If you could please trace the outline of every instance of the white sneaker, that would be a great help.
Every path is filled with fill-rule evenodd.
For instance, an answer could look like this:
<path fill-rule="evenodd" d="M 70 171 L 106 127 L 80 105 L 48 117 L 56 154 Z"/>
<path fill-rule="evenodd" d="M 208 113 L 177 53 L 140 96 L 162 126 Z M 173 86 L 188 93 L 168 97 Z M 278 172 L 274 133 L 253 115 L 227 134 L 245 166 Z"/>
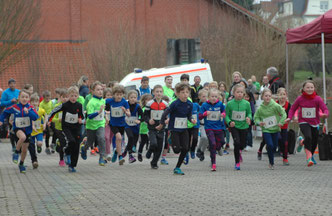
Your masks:
<path fill-rule="evenodd" d="M 112 157 L 111 153 L 110 155 L 109 153 L 106 158 L 107 161 L 111 161 Z"/>

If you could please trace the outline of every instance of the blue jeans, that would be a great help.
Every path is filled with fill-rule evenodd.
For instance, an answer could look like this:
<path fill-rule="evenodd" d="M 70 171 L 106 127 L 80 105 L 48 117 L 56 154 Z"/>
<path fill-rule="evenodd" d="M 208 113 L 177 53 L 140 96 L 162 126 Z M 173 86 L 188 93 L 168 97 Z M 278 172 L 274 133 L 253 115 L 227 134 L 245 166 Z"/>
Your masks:
<path fill-rule="evenodd" d="M 278 146 L 278 133 L 270 133 L 264 132 L 263 135 L 263 137 L 267 145 L 268 156 L 269 158 L 269 163 L 272 165 L 274 165 L 274 153 L 276 150 Z"/>

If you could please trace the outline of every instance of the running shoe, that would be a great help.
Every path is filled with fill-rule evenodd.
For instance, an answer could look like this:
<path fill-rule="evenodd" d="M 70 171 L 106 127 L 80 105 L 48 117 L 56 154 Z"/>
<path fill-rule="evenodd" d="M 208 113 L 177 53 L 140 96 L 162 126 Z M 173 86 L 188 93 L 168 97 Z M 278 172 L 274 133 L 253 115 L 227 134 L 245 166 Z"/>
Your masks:
<path fill-rule="evenodd" d="M 119 156 L 119 165 L 123 165 L 125 161 L 125 159 L 121 156 Z"/>
<path fill-rule="evenodd" d="M 297 139 L 298 147 L 297 148 L 297 152 L 301 152 L 303 148 L 303 142 L 304 140 L 302 136 L 299 136 Z"/>
<path fill-rule="evenodd" d="M 230 153 L 225 149 L 224 148 L 223 153 L 224 155 L 228 155 Z"/>
<path fill-rule="evenodd" d="M 221 149 L 217 151 L 217 152 L 219 156 L 223 156 L 223 150 Z"/>
<path fill-rule="evenodd" d="M 151 168 L 153 169 L 157 169 L 160 168 L 156 165 L 152 165 L 151 163 Z"/>
<path fill-rule="evenodd" d="M 149 149 L 146 154 L 146 158 L 149 159 L 151 158 L 151 155 L 152 153 Z"/>
<path fill-rule="evenodd" d="M 195 159 L 195 152 L 193 151 L 190 152 L 191 158 L 191 159 Z"/>
<path fill-rule="evenodd" d="M 101 156 L 99 159 L 99 165 L 101 166 L 105 166 L 105 162 L 103 158 Z"/>
<path fill-rule="evenodd" d="M 38 162 L 36 161 L 32 163 L 33 169 L 37 169 L 38 167 Z"/>
<path fill-rule="evenodd" d="M 274 165 L 270 164 L 269 163 L 269 168 L 272 170 L 274 170 Z"/>
<path fill-rule="evenodd" d="M 204 161 L 205 158 L 204 153 L 203 151 L 201 154 L 200 161 Z"/>
<path fill-rule="evenodd" d="M 112 155 L 110 154 L 109 153 L 106 157 L 107 162 L 108 161 L 111 161 L 112 159 Z"/>
<path fill-rule="evenodd" d="M 211 171 L 216 171 L 216 164 L 212 164 Z"/>
<path fill-rule="evenodd" d="M 240 163 L 236 163 L 235 166 L 235 170 L 240 170 Z"/>
<path fill-rule="evenodd" d="M 228 145 L 227 143 L 225 149 L 229 149 L 230 147 L 229 143 Z"/>
<path fill-rule="evenodd" d="M 12 147 L 12 152 L 14 153 L 16 151 L 16 147 Z"/>
<path fill-rule="evenodd" d="M 98 147 L 95 147 L 94 150 L 96 153 L 99 153 L 99 151 Z"/>
<path fill-rule="evenodd" d="M 19 165 L 20 174 L 21 173 L 25 173 L 26 171 L 26 167 L 23 165 Z"/>
<path fill-rule="evenodd" d="M 96 153 L 94 149 L 91 149 L 90 154 L 91 155 L 96 155 Z"/>
<path fill-rule="evenodd" d="M 132 150 L 135 154 L 136 152 L 136 146 L 133 146 Z"/>
<path fill-rule="evenodd" d="M 174 174 L 177 175 L 184 175 L 184 174 L 181 170 L 180 168 L 175 168 L 173 171 Z"/>
<path fill-rule="evenodd" d="M 186 165 L 188 165 L 189 161 L 189 153 L 187 153 L 184 159 L 184 162 L 182 162 Z"/>
<path fill-rule="evenodd" d="M 315 166 L 317 163 L 314 158 L 314 157 L 313 155 L 311 159 Z"/>
<path fill-rule="evenodd" d="M 37 152 L 40 153 L 42 152 L 42 147 L 41 146 L 37 146 Z"/>
<path fill-rule="evenodd" d="M 117 159 L 117 151 L 114 151 L 112 158 L 111 162 L 112 160 L 112 163 L 115 163 Z"/>
<path fill-rule="evenodd" d="M 142 162 L 143 160 L 142 153 L 138 153 L 138 161 Z"/>
<path fill-rule="evenodd" d="M 262 152 L 259 152 L 258 150 L 257 154 L 257 158 L 258 160 L 262 160 Z"/>
<path fill-rule="evenodd" d="M 51 153 L 55 153 L 56 144 L 55 143 L 51 143 L 50 148 L 51 146 Z"/>
<path fill-rule="evenodd" d="M 133 163 L 137 161 L 136 160 L 135 157 L 131 154 L 129 156 L 129 163 Z"/>
<path fill-rule="evenodd" d="M 310 157 L 307 161 L 307 166 L 310 167 L 313 165 L 314 165 L 314 163 Z"/>
<path fill-rule="evenodd" d="M 50 148 L 46 148 L 45 151 L 47 155 L 50 155 L 51 153 Z"/>
<path fill-rule="evenodd" d="M 64 160 L 66 164 L 66 165 L 70 165 L 71 163 L 71 156 L 70 155 L 66 155 L 64 156 Z"/>
<path fill-rule="evenodd" d="M 201 154 L 201 150 L 198 149 L 196 152 L 196 156 L 199 158 L 200 158 L 202 153 Z"/>
<path fill-rule="evenodd" d="M 81 154 L 81 158 L 84 160 L 88 159 L 87 158 L 87 152 L 86 152 L 84 143 L 83 142 L 80 146 Z"/>
<path fill-rule="evenodd" d="M 77 170 L 73 167 L 70 167 L 69 165 L 68 169 L 70 173 L 75 173 L 76 171 Z"/>
<path fill-rule="evenodd" d="M 18 153 L 13 153 L 12 157 L 12 161 L 16 164 L 18 163 L 19 155 Z"/>
<path fill-rule="evenodd" d="M 60 160 L 59 163 L 60 168 L 61 167 L 65 167 L 66 165 L 64 161 L 65 160 Z"/>
<path fill-rule="evenodd" d="M 162 158 L 161 163 L 163 165 L 168 165 L 169 164 L 167 160 L 165 159 L 167 158 Z"/>
<path fill-rule="evenodd" d="M 283 165 L 288 166 L 289 164 L 288 159 L 283 159 Z"/>

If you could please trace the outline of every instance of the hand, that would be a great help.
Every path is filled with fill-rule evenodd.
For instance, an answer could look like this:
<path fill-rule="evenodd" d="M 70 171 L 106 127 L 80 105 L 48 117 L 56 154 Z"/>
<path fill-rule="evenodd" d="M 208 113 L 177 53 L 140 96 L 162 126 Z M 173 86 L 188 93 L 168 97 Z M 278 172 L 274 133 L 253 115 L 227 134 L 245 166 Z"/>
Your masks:
<path fill-rule="evenodd" d="M 327 118 L 327 116 L 324 112 L 321 116 L 323 118 Z"/>
<path fill-rule="evenodd" d="M 208 114 L 209 116 L 211 112 L 210 111 L 206 111 L 208 117 Z"/>
<path fill-rule="evenodd" d="M 225 113 L 221 113 L 221 118 L 225 118 L 226 114 Z"/>
<path fill-rule="evenodd" d="M 259 124 L 262 128 L 265 124 L 264 122 L 260 122 Z"/>
<path fill-rule="evenodd" d="M 281 127 L 284 125 L 280 123 L 279 124 L 278 122 L 278 126 Z"/>
<path fill-rule="evenodd" d="M 140 120 L 135 120 L 136 125 L 137 124 L 140 124 L 141 123 Z"/>
<path fill-rule="evenodd" d="M 291 121 L 290 120 L 288 117 L 285 121 L 285 124 L 287 124 Z M 294 120 L 295 122 L 295 119 Z"/>
<path fill-rule="evenodd" d="M 99 114 L 103 112 L 105 107 L 105 105 L 101 105 L 100 109 L 98 113 Z"/>
<path fill-rule="evenodd" d="M 121 109 L 125 112 L 126 112 L 126 108 L 122 106 Z"/>
<path fill-rule="evenodd" d="M 26 107 L 22 110 L 27 114 L 29 113 L 29 111 Z"/>
<path fill-rule="evenodd" d="M 165 119 L 165 124 L 168 124 L 169 123 L 169 119 L 167 119 L 166 121 Z"/>
<path fill-rule="evenodd" d="M 156 128 L 155 126 L 156 130 L 161 130 L 163 127 L 162 123 L 161 125 L 160 123 Z"/>
<path fill-rule="evenodd" d="M 234 123 L 233 121 L 229 123 L 230 128 L 231 127 L 235 127 L 235 121 Z"/>
<path fill-rule="evenodd" d="M 3 124 L 3 122 L 0 122 L 0 126 L 4 125 Z"/>
<path fill-rule="evenodd" d="M 196 124 L 198 122 L 194 119 L 193 119 L 190 121 L 194 124 Z"/>
<path fill-rule="evenodd" d="M 150 125 L 154 125 L 155 123 L 156 122 L 152 119 L 150 119 L 149 122 Z"/>
<path fill-rule="evenodd" d="M 249 117 L 246 117 L 246 121 L 248 125 L 250 125 L 251 121 Z"/>
<path fill-rule="evenodd" d="M 47 122 L 47 124 L 50 128 L 51 125 L 51 122 Z"/>
<path fill-rule="evenodd" d="M 80 118 L 78 118 L 78 123 L 81 124 L 82 124 L 82 119 Z"/>
<path fill-rule="evenodd" d="M 14 97 L 11 101 L 12 103 L 16 103 L 17 101 L 16 97 L 15 99 Z"/>

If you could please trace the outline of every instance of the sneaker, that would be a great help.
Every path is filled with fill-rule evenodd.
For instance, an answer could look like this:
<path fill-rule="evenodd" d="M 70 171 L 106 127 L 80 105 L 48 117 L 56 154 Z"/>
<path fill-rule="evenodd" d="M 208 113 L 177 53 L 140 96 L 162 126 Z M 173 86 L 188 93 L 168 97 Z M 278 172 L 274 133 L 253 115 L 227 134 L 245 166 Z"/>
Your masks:
<path fill-rule="evenodd" d="M 236 163 L 235 166 L 235 170 L 240 170 L 240 163 Z"/>
<path fill-rule="evenodd" d="M 46 148 L 45 151 L 47 155 L 50 155 L 51 153 L 50 148 Z"/>
<path fill-rule="evenodd" d="M 105 162 L 103 158 L 101 156 L 99 159 L 99 165 L 101 166 L 105 166 Z"/>
<path fill-rule="evenodd" d="M 297 139 L 298 147 L 297 148 L 297 152 L 301 152 L 301 151 L 303 147 L 303 142 L 304 140 L 302 136 L 299 136 Z"/>
<path fill-rule="evenodd" d="M 37 152 L 40 153 L 42 152 L 42 147 L 41 146 L 37 146 Z"/>
<path fill-rule="evenodd" d="M 224 155 L 228 155 L 230 153 L 225 149 L 224 148 L 223 153 Z"/>
<path fill-rule="evenodd" d="M 23 165 L 19 165 L 20 174 L 21 173 L 25 173 L 26 171 L 26 167 Z"/>
<path fill-rule="evenodd" d="M 86 152 L 84 143 L 82 143 L 80 147 L 81 154 L 81 158 L 84 160 L 88 159 L 87 158 L 87 152 Z"/>
<path fill-rule="evenodd" d="M 184 159 L 184 162 L 182 162 L 186 165 L 188 165 L 189 161 L 189 153 L 187 153 Z"/>
<path fill-rule="evenodd" d="M 73 167 L 70 167 L 69 165 L 68 169 L 70 173 L 75 173 L 76 171 L 77 170 Z"/>
<path fill-rule="evenodd" d="M 53 143 L 50 145 L 51 149 L 51 153 L 55 153 L 56 144 L 54 143 Z"/>
<path fill-rule="evenodd" d="M 96 153 L 94 149 L 91 149 L 90 154 L 91 155 L 96 155 Z"/>
<path fill-rule="evenodd" d="M 64 156 L 64 160 L 66 164 L 66 165 L 70 165 L 71 163 L 71 156 L 70 155 L 66 155 Z"/>
<path fill-rule="evenodd" d="M 221 149 L 217 151 L 217 152 L 219 156 L 223 156 L 223 150 Z"/>
<path fill-rule="evenodd" d="M 12 161 L 16 164 L 18 163 L 19 155 L 18 153 L 13 153 L 12 157 Z"/>
<path fill-rule="evenodd" d="M 196 155 L 199 159 L 200 158 L 202 153 L 201 150 L 198 149 L 196 153 Z"/>
<path fill-rule="evenodd" d="M 99 151 L 98 147 L 95 147 L 94 149 L 95 153 L 99 153 Z"/>
<path fill-rule="evenodd" d="M 262 152 L 257 152 L 257 158 L 258 160 L 262 160 Z"/>
<path fill-rule="evenodd" d="M 60 160 L 59 163 L 60 168 L 61 167 L 65 167 L 66 165 L 64 160 Z"/>
<path fill-rule="evenodd" d="M 136 160 L 135 157 L 131 154 L 129 156 L 129 163 L 133 163 L 137 161 Z"/>
<path fill-rule="evenodd" d="M 107 162 L 108 161 L 111 161 L 112 159 L 112 155 L 110 154 L 109 153 L 106 157 Z"/>
<path fill-rule="evenodd" d="M 203 151 L 201 154 L 200 161 L 204 161 L 205 157 Z"/>
<path fill-rule="evenodd" d="M 169 164 L 167 160 L 165 159 L 167 158 L 162 158 L 161 163 L 163 165 L 168 165 Z"/>
<path fill-rule="evenodd" d="M 117 151 L 114 151 L 111 161 L 113 162 L 111 163 L 115 163 L 117 159 Z"/>
<path fill-rule="evenodd" d="M 133 146 L 132 150 L 135 154 L 136 152 L 136 146 Z"/>
<path fill-rule="evenodd" d="M 146 154 L 146 158 L 149 159 L 151 158 L 151 155 L 152 153 L 149 149 Z"/>
<path fill-rule="evenodd" d="M 310 157 L 307 161 L 307 166 L 310 167 L 313 165 L 314 165 L 314 164 L 311 158 Z"/>
<path fill-rule="evenodd" d="M 157 169 L 160 168 L 156 165 L 151 165 L 151 168 L 153 169 Z"/>
<path fill-rule="evenodd" d="M 175 168 L 173 171 L 174 174 L 177 175 L 184 175 L 184 174 L 181 170 L 180 168 Z"/>
<path fill-rule="evenodd" d="M 212 164 L 211 171 L 216 171 L 216 164 Z"/>
<path fill-rule="evenodd" d="M 121 155 L 119 158 L 119 165 L 123 165 L 125 161 L 125 160 Z"/>
<path fill-rule="evenodd" d="M 191 159 L 195 159 L 195 152 L 193 151 L 190 152 Z"/>
<path fill-rule="evenodd" d="M 269 168 L 272 170 L 274 170 L 274 165 L 270 164 L 269 163 Z"/>
<path fill-rule="evenodd" d="M 138 153 L 138 161 L 142 162 L 143 160 L 142 154 L 140 153 Z"/>
<path fill-rule="evenodd" d="M 289 164 L 288 159 L 283 159 L 283 165 L 288 166 Z"/>
<path fill-rule="evenodd" d="M 36 161 L 32 163 L 33 169 L 37 169 L 38 167 L 38 162 Z"/>
<path fill-rule="evenodd" d="M 311 159 L 315 166 L 316 164 L 317 166 L 317 163 L 314 158 L 314 157 L 313 155 Z"/>

